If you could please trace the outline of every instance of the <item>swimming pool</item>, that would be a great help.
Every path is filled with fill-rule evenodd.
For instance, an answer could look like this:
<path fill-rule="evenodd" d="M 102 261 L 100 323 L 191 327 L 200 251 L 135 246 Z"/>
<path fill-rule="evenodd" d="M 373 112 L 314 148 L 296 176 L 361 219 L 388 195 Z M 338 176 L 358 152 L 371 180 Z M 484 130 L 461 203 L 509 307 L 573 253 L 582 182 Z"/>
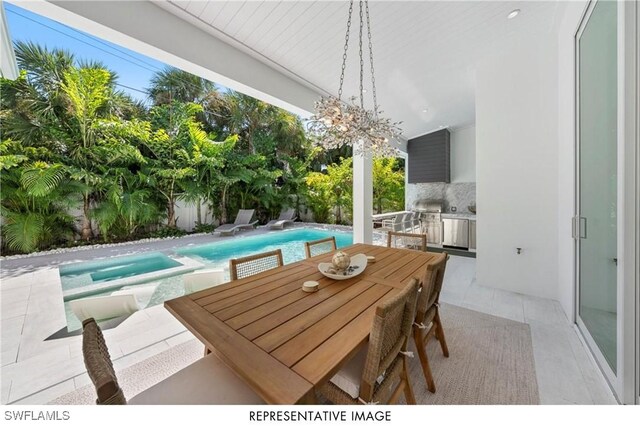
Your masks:
<path fill-rule="evenodd" d="M 161 253 L 150 253 L 141 255 L 122 257 L 118 257 L 102 261 L 86 262 L 75 264 L 61 266 L 59 270 L 61 278 L 65 284 L 62 286 L 66 289 L 78 288 L 87 284 L 87 282 L 96 283 L 111 281 L 180 266 L 180 263 Z"/>
<path fill-rule="evenodd" d="M 60 266 L 59 271 L 65 301 L 108 291 L 114 291 L 125 286 L 148 282 L 153 280 L 185 273 L 201 268 L 202 264 L 189 258 L 176 259 L 159 252 L 152 252 L 129 256 L 124 256 Z"/>
<path fill-rule="evenodd" d="M 144 264 L 159 266 L 177 263 L 184 266 L 194 265 L 198 266 L 187 270 L 192 271 L 196 268 L 224 268 L 227 280 L 229 279 L 228 264 L 230 259 L 246 256 L 281 248 L 285 264 L 305 259 L 304 242 L 334 236 L 338 247 L 348 246 L 353 243 L 352 233 L 348 232 L 310 228 L 299 228 L 282 231 L 275 231 L 255 236 L 245 237 L 238 236 L 225 240 L 203 245 L 186 246 L 175 251 L 171 258 L 164 254 L 156 252 L 132 256 L 118 257 L 107 260 L 78 263 L 60 267 L 60 271 L 67 319 L 67 330 L 72 331 L 80 328 L 81 324 L 70 309 L 68 301 L 83 296 L 102 296 L 111 294 L 114 290 L 131 288 L 131 284 L 105 288 L 91 291 L 91 272 L 101 271 L 97 276 L 103 278 L 112 277 L 112 280 L 104 279 L 103 283 L 116 283 L 124 278 L 114 279 L 119 273 L 125 275 L 135 271 L 141 272 L 149 268 Z M 184 294 L 182 275 L 187 271 L 182 271 L 157 279 L 148 279 L 141 281 L 135 278 L 145 278 L 144 274 L 133 276 L 136 285 L 158 285 L 146 307 L 150 307 Z M 155 274 L 161 274 L 169 269 L 156 269 Z M 160 260 L 157 255 L 167 258 Z M 115 265 L 122 266 L 114 269 Z"/>
<path fill-rule="evenodd" d="M 212 268 L 227 268 L 229 259 L 241 257 L 278 249 L 282 250 L 284 262 L 286 264 L 304 259 L 305 255 L 304 248 L 304 242 L 335 236 L 338 248 L 353 244 L 352 233 L 338 231 L 304 228 L 281 231 L 276 231 L 261 235 L 235 239 L 203 245 L 191 246 L 179 249 L 175 253 L 192 258 Z"/>

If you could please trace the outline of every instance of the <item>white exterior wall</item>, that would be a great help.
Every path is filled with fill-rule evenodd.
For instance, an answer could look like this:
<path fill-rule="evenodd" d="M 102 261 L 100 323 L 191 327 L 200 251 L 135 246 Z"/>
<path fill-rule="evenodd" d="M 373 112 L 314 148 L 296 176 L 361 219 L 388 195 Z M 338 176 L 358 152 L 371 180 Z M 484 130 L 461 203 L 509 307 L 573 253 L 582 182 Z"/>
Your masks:
<path fill-rule="evenodd" d="M 555 35 L 543 39 L 523 40 L 501 55 L 489 59 L 478 68 L 476 97 L 477 193 L 478 218 L 477 227 L 477 284 L 541 297 L 558 298 L 558 257 L 557 244 L 558 222 L 558 167 L 557 40 Z M 516 248 L 522 248 L 522 253 L 518 256 Z"/>
<path fill-rule="evenodd" d="M 175 214 L 177 218 L 177 227 L 189 232 L 193 230 L 196 224 L 197 218 L 197 208 L 195 204 L 191 204 L 181 201 L 177 201 L 175 209 Z M 202 223 L 205 224 L 211 223 L 212 215 L 205 203 L 201 208 L 201 215 Z"/>

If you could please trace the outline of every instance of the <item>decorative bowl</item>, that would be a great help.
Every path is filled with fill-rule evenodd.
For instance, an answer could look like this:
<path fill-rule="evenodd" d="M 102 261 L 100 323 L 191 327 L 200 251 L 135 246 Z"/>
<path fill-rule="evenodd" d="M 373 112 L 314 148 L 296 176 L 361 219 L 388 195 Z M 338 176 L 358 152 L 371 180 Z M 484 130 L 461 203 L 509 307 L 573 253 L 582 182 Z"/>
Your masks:
<path fill-rule="evenodd" d="M 367 265 L 367 255 L 359 253 L 351 257 L 350 265 L 344 270 L 336 270 L 332 263 L 319 263 L 318 270 L 325 276 L 337 280 L 344 280 L 352 278 L 362 273 L 365 269 Z"/>

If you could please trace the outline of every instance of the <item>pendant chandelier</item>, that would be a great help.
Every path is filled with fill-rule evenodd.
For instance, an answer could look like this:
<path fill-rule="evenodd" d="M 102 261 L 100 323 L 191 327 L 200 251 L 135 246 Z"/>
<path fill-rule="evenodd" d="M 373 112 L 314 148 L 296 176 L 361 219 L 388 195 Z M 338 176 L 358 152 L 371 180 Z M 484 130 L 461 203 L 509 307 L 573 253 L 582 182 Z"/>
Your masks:
<path fill-rule="evenodd" d="M 379 108 L 376 91 L 368 0 L 359 0 L 359 99 L 355 95 L 344 102 L 342 97 L 354 2 L 350 0 L 349 10 L 338 93 L 338 97 L 330 96 L 323 97 L 315 103 L 315 113 L 310 119 L 309 129 L 317 136 L 316 144 L 327 150 L 339 148 L 346 145 L 354 147 L 354 154 L 364 154 L 369 153 L 375 156 L 382 156 L 391 157 L 398 155 L 398 150 L 390 144 L 390 139 L 399 137 L 402 131 L 399 127 L 400 122 L 393 122 L 389 119 L 381 117 L 382 112 Z M 364 96 L 365 92 L 364 81 L 363 33 L 366 18 L 373 104 L 373 110 L 366 110 L 364 106 Z"/>

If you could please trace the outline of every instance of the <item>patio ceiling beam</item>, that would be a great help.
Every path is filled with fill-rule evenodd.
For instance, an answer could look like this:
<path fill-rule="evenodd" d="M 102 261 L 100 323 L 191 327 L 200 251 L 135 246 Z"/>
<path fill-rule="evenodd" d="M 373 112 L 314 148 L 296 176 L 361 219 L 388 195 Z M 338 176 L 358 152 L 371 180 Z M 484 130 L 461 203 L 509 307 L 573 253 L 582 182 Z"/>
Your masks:
<path fill-rule="evenodd" d="M 6 19 L 3 2 L 0 0 L 0 75 L 4 78 L 14 80 L 19 76 L 19 71 L 14 53 L 12 41 Z"/>
<path fill-rule="evenodd" d="M 53 1 L 37 0 L 24 2 L 9 0 L 18 6 L 52 19 L 173 66 L 282 108 L 307 118 L 321 93 L 269 66 L 259 60 L 185 21 L 149 1 Z"/>

